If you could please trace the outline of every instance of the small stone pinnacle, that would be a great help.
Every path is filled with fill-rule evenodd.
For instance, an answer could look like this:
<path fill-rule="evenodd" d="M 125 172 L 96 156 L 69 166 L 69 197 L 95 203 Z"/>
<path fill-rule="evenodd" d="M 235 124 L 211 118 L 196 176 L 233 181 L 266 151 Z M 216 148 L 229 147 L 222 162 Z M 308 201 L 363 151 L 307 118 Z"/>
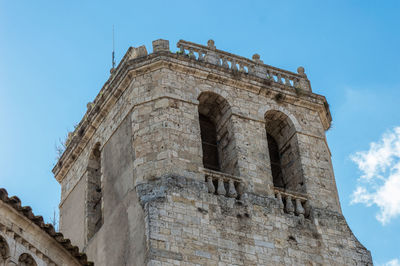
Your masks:
<path fill-rule="evenodd" d="M 260 55 L 256 53 L 256 55 L 255 53 L 252 57 L 253 60 L 260 60 Z"/>
<path fill-rule="evenodd" d="M 214 40 L 210 39 L 209 41 L 208 39 L 207 45 L 209 48 L 213 49 L 217 48 L 215 46 L 215 44 Z"/>
<path fill-rule="evenodd" d="M 297 68 L 297 70 L 298 74 L 303 75 L 305 74 L 305 70 L 304 67 L 300 66 Z"/>

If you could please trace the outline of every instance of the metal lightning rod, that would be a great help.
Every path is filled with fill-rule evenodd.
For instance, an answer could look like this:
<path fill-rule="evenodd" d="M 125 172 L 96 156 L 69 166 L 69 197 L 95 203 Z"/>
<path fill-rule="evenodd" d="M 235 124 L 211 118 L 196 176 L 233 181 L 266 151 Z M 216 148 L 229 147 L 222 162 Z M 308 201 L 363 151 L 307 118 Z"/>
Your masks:
<path fill-rule="evenodd" d="M 112 40 L 113 44 L 112 57 L 112 69 L 116 68 L 115 67 L 115 47 L 114 32 L 114 26 L 113 24 L 112 31 Z"/>

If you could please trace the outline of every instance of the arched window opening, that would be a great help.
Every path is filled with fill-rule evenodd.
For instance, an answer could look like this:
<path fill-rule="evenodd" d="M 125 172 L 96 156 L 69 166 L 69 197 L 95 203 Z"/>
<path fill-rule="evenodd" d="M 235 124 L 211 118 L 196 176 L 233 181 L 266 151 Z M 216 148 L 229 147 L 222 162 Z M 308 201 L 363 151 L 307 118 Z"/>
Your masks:
<path fill-rule="evenodd" d="M 220 171 L 219 159 L 218 152 L 217 141 L 216 128 L 214 123 L 207 117 L 201 114 L 199 115 L 200 123 L 201 134 L 203 153 L 203 164 L 205 168 L 217 171 Z"/>
<path fill-rule="evenodd" d="M 287 115 L 279 111 L 272 110 L 267 112 L 265 116 L 266 122 L 266 128 L 271 170 L 274 186 L 285 189 L 297 192 L 305 192 L 303 173 L 298 145 L 296 130 L 293 123 Z"/>
<path fill-rule="evenodd" d="M 270 157 L 271 169 L 273 179 L 273 183 L 275 187 L 285 188 L 284 187 L 284 185 L 282 173 L 282 168 L 280 160 L 279 148 L 277 143 L 273 137 L 269 134 L 267 132 L 267 137 L 269 153 Z"/>
<path fill-rule="evenodd" d="M 37 265 L 35 261 L 32 256 L 26 253 L 24 253 L 19 257 L 18 264 L 20 266 L 35 266 Z"/>
<path fill-rule="evenodd" d="M 99 230 L 103 223 L 103 200 L 101 177 L 102 177 L 101 170 L 101 158 L 100 143 L 96 143 L 89 157 L 87 169 L 87 176 L 86 199 L 86 218 L 87 240 L 90 240 L 97 231 Z"/>
<path fill-rule="evenodd" d="M 5 263 L 7 259 L 8 259 L 10 255 L 9 254 L 9 247 L 6 241 L 3 237 L 0 236 L 0 262 L 3 263 Z M 0 264 L 2 265 L 4 264 Z"/>
<path fill-rule="evenodd" d="M 237 154 L 234 136 L 233 124 L 231 121 L 231 108 L 228 102 L 220 95 L 210 92 L 202 92 L 199 97 L 199 105 L 198 109 L 199 113 L 199 120 L 201 135 L 203 154 L 203 164 L 205 168 L 233 175 L 238 175 L 237 162 Z"/>

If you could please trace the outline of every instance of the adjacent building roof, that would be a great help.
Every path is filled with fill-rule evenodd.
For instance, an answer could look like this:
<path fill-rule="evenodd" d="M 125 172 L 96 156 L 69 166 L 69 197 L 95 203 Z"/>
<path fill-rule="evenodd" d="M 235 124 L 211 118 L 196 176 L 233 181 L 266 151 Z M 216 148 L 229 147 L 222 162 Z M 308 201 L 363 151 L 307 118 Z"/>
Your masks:
<path fill-rule="evenodd" d="M 78 247 L 71 244 L 71 240 L 64 238 L 63 234 L 55 231 L 55 229 L 52 224 L 45 223 L 42 216 L 37 216 L 32 212 L 32 208 L 29 206 L 21 206 L 21 200 L 16 196 L 9 197 L 6 189 L 0 187 L 0 200 L 7 204 L 24 216 L 30 220 L 50 236 L 57 242 L 78 261 L 81 265 L 88 266 L 94 265 L 92 262 L 88 262 L 87 257 L 85 253 L 80 252 Z"/>

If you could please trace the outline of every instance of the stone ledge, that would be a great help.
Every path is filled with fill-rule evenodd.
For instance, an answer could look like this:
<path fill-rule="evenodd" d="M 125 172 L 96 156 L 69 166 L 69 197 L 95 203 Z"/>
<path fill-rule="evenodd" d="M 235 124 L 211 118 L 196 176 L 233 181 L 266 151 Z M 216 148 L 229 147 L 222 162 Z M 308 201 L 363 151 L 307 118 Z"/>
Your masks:
<path fill-rule="evenodd" d="M 209 193 L 206 182 L 193 179 L 182 176 L 170 174 L 152 180 L 146 183 L 142 183 L 136 186 L 136 191 L 138 194 L 140 202 L 143 208 L 148 203 L 157 201 L 162 202 L 166 200 L 169 192 L 178 192 L 184 190 L 188 190 L 192 193 L 190 194 L 200 198 L 205 195 L 211 197 L 215 197 L 222 210 L 225 215 L 232 216 L 251 217 L 252 207 L 257 206 L 262 207 L 266 213 L 274 213 L 291 219 L 296 223 L 305 223 L 297 216 L 280 212 L 280 207 L 277 199 L 271 196 L 260 195 L 246 191 L 247 197 L 245 201 L 220 195 L 217 195 Z M 304 219 L 306 220 L 305 224 L 313 224 L 312 214 L 313 210 L 312 206 L 310 212 L 311 212 L 310 219 Z M 335 213 L 336 216 L 341 214 Z"/>

